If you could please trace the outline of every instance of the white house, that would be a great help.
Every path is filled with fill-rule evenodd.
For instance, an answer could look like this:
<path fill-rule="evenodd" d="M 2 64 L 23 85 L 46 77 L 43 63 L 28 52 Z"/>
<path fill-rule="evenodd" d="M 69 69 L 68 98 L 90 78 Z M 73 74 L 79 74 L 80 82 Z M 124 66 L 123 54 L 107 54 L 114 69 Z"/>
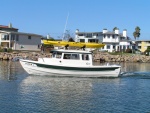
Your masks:
<path fill-rule="evenodd" d="M 102 32 L 79 32 L 78 28 L 75 33 L 75 41 L 78 42 L 94 42 L 99 43 L 97 42 L 102 42 L 103 37 Z"/>
<path fill-rule="evenodd" d="M 6 26 L 0 25 L 0 46 L 4 48 L 10 48 L 14 50 L 23 50 L 36 51 L 40 51 L 41 39 L 42 36 L 37 34 L 28 33 L 18 32 L 18 29 L 17 28 L 13 28 L 11 24 L 8 25 L 10 26 Z"/>
<path fill-rule="evenodd" d="M 104 50 L 109 52 L 118 51 L 124 51 L 129 48 L 132 49 L 133 47 L 132 41 L 130 39 L 127 35 L 127 30 L 123 30 L 123 33 L 119 33 L 119 29 L 115 29 L 117 30 L 111 32 L 106 29 L 102 29 L 104 30 L 101 32 L 79 32 L 78 28 L 76 31 L 75 40 L 77 42 L 97 42 L 95 43 L 101 42 L 105 44 L 107 44 L 102 48 L 99 50 Z"/>

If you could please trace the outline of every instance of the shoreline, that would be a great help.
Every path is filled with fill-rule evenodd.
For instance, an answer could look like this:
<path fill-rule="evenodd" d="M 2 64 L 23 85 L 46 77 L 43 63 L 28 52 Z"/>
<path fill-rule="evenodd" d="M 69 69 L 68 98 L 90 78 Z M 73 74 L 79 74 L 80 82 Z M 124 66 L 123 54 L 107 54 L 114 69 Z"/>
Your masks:
<path fill-rule="evenodd" d="M 98 62 L 137 62 L 146 63 L 150 63 L 150 56 L 141 55 L 137 54 L 125 55 L 112 55 L 108 53 L 100 52 L 96 52 L 98 53 L 93 53 L 93 59 L 94 57 L 93 61 Z M 10 52 L 12 53 L 6 52 L 0 52 L 0 60 L 13 60 L 11 61 L 19 60 L 21 58 L 25 59 L 36 60 L 41 57 L 51 57 L 51 53 L 47 53 L 35 52 Z"/>

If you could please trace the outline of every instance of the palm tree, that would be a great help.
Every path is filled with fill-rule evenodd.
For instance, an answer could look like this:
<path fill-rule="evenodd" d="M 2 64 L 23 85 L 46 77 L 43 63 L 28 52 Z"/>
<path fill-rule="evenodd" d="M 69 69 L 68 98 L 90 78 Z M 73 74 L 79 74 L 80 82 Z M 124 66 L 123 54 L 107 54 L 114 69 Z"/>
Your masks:
<path fill-rule="evenodd" d="M 140 36 L 140 29 L 141 31 L 140 27 L 137 26 L 135 29 L 134 33 L 133 31 L 133 35 L 136 41 L 137 37 L 139 38 Z"/>

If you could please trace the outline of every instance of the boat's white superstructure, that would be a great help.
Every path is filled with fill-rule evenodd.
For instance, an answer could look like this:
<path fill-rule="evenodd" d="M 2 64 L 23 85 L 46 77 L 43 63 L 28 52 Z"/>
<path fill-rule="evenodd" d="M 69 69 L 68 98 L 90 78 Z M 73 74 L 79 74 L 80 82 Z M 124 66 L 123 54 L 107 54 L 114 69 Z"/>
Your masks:
<path fill-rule="evenodd" d="M 93 61 L 92 52 L 79 50 L 68 50 L 58 49 L 60 50 L 55 50 L 51 51 L 52 55 L 52 57 L 50 58 L 39 58 L 38 61 L 36 61 L 20 59 L 20 62 L 23 68 L 30 74 L 44 75 L 59 76 L 67 76 L 86 77 L 118 77 L 120 73 L 121 67 L 117 65 L 105 65 L 97 66 L 93 65 Z"/>

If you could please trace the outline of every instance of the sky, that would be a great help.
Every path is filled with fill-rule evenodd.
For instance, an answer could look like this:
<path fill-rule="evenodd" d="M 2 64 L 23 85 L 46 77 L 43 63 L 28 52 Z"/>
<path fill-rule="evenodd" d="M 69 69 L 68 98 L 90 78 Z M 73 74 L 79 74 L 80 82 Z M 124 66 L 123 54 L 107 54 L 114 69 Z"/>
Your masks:
<path fill-rule="evenodd" d="M 150 0 L 0 0 L 0 25 L 8 25 L 10 22 L 14 28 L 18 28 L 20 32 L 32 33 L 39 34 L 45 36 L 48 34 L 54 38 L 60 38 L 63 36 L 64 30 L 68 30 L 72 36 L 75 34 L 75 30 L 78 29 L 82 32 L 102 32 L 103 29 L 108 29 L 108 31 L 112 31 L 114 27 L 120 28 L 119 29 L 120 34 L 125 28 L 127 31 L 127 35 L 132 39 L 134 39 L 133 34 L 136 26 L 139 26 L 141 30 L 139 40 L 150 40 L 150 12 L 149 14 L 150 8 Z"/>

